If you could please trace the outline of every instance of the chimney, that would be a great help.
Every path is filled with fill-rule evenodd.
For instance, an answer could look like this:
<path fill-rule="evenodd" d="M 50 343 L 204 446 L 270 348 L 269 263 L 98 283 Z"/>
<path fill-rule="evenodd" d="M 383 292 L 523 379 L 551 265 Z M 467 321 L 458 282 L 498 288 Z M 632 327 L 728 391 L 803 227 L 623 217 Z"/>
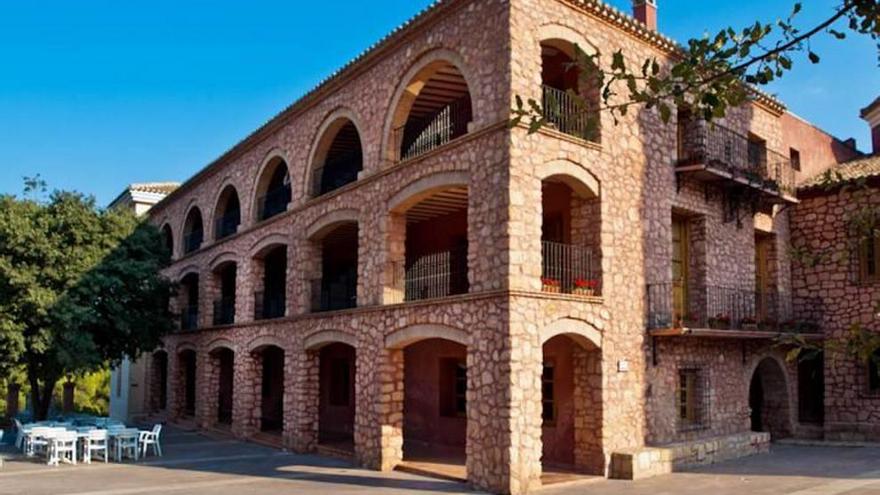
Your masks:
<path fill-rule="evenodd" d="M 861 111 L 861 116 L 869 125 L 871 129 L 871 133 L 873 148 L 873 154 L 880 154 L 880 96 L 869 105 Z"/>
<path fill-rule="evenodd" d="M 657 29 L 657 7 L 656 0 L 633 0 L 633 7 L 634 17 L 650 29 L 656 31 Z"/>

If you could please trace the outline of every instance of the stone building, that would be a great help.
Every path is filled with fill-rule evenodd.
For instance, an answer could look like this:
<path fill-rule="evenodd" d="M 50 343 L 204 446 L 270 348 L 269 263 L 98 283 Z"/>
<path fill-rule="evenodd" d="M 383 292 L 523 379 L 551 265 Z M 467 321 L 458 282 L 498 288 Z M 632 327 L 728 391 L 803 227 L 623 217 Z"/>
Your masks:
<path fill-rule="evenodd" d="M 657 32 L 654 1 L 636 1 L 638 20 L 599 2 L 579 0 L 446 0 L 429 7 L 244 139 L 153 208 L 148 216 L 164 232 L 175 261 L 165 274 L 181 284 L 174 304 L 182 325 L 147 362 L 149 407 L 174 420 L 300 451 L 349 456 L 361 465 L 377 469 L 440 470 L 497 493 L 529 493 L 546 483 L 576 475 L 638 477 L 765 450 L 772 436 L 822 434 L 810 416 L 798 416 L 800 404 L 818 401 L 814 387 L 799 387 L 799 370 L 774 343 L 779 330 L 801 330 L 818 339 L 814 322 L 800 321 L 792 306 L 791 221 L 797 183 L 858 152 L 787 112 L 781 103 L 763 94 L 711 126 L 682 112 L 666 125 L 653 111 L 633 112 L 616 124 L 604 113 L 597 131 L 572 107 L 569 89 L 596 100 L 570 65 L 576 47 L 599 51 L 604 66 L 618 49 L 632 65 L 654 56 L 664 65 L 679 54 L 676 44 Z M 508 124 L 515 96 L 543 101 L 549 125 L 533 134 Z"/>

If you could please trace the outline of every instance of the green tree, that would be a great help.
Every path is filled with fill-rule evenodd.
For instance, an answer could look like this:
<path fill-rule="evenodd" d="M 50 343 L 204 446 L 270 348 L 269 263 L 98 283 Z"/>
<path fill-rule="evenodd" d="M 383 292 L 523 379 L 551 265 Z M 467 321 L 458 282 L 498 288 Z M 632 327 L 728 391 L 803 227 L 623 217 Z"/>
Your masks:
<path fill-rule="evenodd" d="M 153 226 L 139 222 L 130 212 L 97 209 L 94 199 L 75 192 L 55 191 L 45 197 L 45 184 L 37 178 L 26 180 L 24 197 L 0 196 L 0 361 L 1 373 L 21 366 L 27 375 L 31 402 L 36 418 L 46 418 L 56 383 L 63 377 L 84 374 L 118 362 L 124 357 L 135 357 L 158 346 L 161 336 L 174 329 L 167 303 L 174 287 L 158 273 L 170 261 L 160 234 Z"/>

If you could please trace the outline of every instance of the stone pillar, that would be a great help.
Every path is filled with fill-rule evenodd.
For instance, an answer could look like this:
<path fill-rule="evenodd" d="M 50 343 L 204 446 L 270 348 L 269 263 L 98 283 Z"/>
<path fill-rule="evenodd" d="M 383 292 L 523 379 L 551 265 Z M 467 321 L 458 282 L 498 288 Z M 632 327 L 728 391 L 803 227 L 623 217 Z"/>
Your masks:
<path fill-rule="evenodd" d="M 573 365 L 575 429 L 574 434 L 574 459 L 576 468 L 590 474 L 605 476 L 605 460 L 602 443 L 602 421 L 603 417 L 602 396 L 602 373 L 601 352 L 597 349 L 585 349 L 579 345 L 574 345 L 572 355 Z"/>
<path fill-rule="evenodd" d="M 382 283 L 383 284 L 382 303 L 387 304 L 402 303 L 405 297 L 404 290 L 404 274 L 406 233 L 406 215 L 392 212 L 388 214 L 385 222 L 387 231 L 385 235 L 386 257 Z"/>
<path fill-rule="evenodd" d="M 359 347 L 356 359 L 356 408 L 355 431 L 355 453 L 357 461 L 363 466 L 384 471 L 391 471 L 403 460 L 403 414 L 404 392 L 404 354 L 402 349 L 384 349 L 369 343 L 369 347 Z"/>
<path fill-rule="evenodd" d="M 17 416 L 19 411 L 19 396 L 21 387 L 20 384 L 11 382 L 7 385 L 6 408 L 6 418 L 11 419 Z"/>
<path fill-rule="evenodd" d="M 467 469 L 469 480 L 476 488 L 496 493 L 524 494 L 540 487 L 542 446 L 541 441 L 541 386 L 542 350 L 536 328 L 525 318 L 511 318 L 509 336 L 501 319 L 488 318 L 492 326 L 477 329 L 471 336 L 473 344 L 468 350 L 468 414 Z"/>
<path fill-rule="evenodd" d="M 74 398 L 75 382 L 68 381 L 63 384 L 63 411 L 65 414 L 73 412 L 74 408 Z"/>
<path fill-rule="evenodd" d="M 202 428 L 209 428 L 214 426 L 217 421 L 217 414 L 219 399 L 218 395 L 219 387 L 219 359 L 217 355 L 205 352 L 199 354 L 197 358 L 197 372 L 198 378 L 196 412 L 196 416 L 197 424 Z"/>
<path fill-rule="evenodd" d="M 320 241 L 314 241 L 307 239 L 300 239 L 293 254 L 296 258 L 296 267 L 294 272 L 298 282 L 291 296 L 294 314 L 304 314 L 312 312 L 314 281 L 320 279 L 322 272 L 322 253 Z"/>
<path fill-rule="evenodd" d="M 184 381 L 182 375 L 184 371 L 181 365 L 181 357 L 179 352 L 172 347 L 168 354 L 168 366 L 167 401 L 166 405 L 169 419 L 178 419 L 183 416 L 184 400 L 185 400 Z"/>
<path fill-rule="evenodd" d="M 261 376 L 261 361 L 258 356 L 250 352 L 242 351 L 236 355 L 234 363 L 235 370 L 234 375 L 233 422 L 232 430 L 234 435 L 241 438 L 246 438 L 254 435 L 259 430 L 259 420 L 262 406 L 260 390 Z"/>
<path fill-rule="evenodd" d="M 285 442 L 296 452 L 304 453 L 313 452 L 317 446 L 319 385 L 319 363 L 317 351 L 300 350 L 288 359 L 286 364 L 292 385 L 288 390 L 292 390 L 290 407 L 285 409 L 285 416 L 290 415 L 289 426 L 286 430 L 286 435 L 290 439 Z"/>

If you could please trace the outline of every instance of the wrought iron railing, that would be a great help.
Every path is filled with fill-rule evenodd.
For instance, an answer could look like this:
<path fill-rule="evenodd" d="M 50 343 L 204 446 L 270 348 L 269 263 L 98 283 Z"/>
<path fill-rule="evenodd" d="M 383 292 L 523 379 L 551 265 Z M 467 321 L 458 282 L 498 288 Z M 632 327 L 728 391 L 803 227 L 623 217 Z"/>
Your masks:
<path fill-rule="evenodd" d="M 191 305 L 186 307 L 185 307 L 180 316 L 181 320 L 180 324 L 181 330 L 191 330 L 199 328 L 199 315 L 198 306 Z"/>
<path fill-rule="evenodd" d="M 226 298 L 222 298 L 214 301 L 213 306 L 213 325 L 216 326 L 233 324 L 235 317 L 235 301 L 234 297 L 230 297 Z"/>
<path fill-rule="evenodd" d="M 226 213 L 215 221 L 215 234 L 217 239 L 221 239 L 227 237 L 236 233 L 240 223 L 240 213 L 238 210 Z"/>
<path fill-rule="evenodd" d="M 394 264 L 394 271 L 393 275 L 398 296 L 393 302 L 413 301 L 443 297 L 467 293 L 469 289 L 467 253 L 466 249 L 452 250 L 422 255 L 406 263 L 402 262 Z"/>
<path fill-rule="evenodd" d="M 272 319 L 284 317 L 286 312 L 286 293 L 279 291 L 256 291 L 254 294 L 254 319 L 259 320 Z"/>
<path fill-rule="evenodd" d="M 187 253 L 193 252 L 199 249 L 203 242 L 204 236 L 202 230 L 197 230 L 189 233 L 184 236 L 184 252 Z"/>
<path fill-rule="evenodd" d="M 313 312 L 323 312 L 347 309 L 357 307 L 357 284 L 356 280 L 327 280 L 323 279 L 311 280 L 311 304 Z"/>
<path fill-rule="evenodd" d="M 601 294 L 601 278 L 593 252 L 590 248 L 548 241 L 542 241 L 542 288 L 544 292 L 597 296 Z"/>
<path fill-rule="evenodd" d="M 647 324 L 649 329 L 674 328 L 700 328 L 746 330 L 761 330 L 779 332 L 813 333 L 819 330 L 813 318 L 794 319 L 791 303 L 791 299 L 787 293 L 771 290 L 757 292 L 750 290 L 711 286 L 698 288 L 690 288 L 686 290 L 674 283 L 661 283 L 647 285 Z"/>
<path fill-rule="evenodd" d="M 752 139 L 717 123 L 700 120 L 683 123 L 683 130 L 679 138 L 679 166 L 701 164 L 725 170 L 737 177 L 746 179 L 755 186 L 778 191 L 793 192 L 795 177 L 789 156 L 766 148 L 766 143 Z"/>
<path fill-rule="evenodd" d="M 288 185 L 283 187 L 279 187 L 270 191 L 265 195 L 258 199 L 258 218 L 262 221 L 270 218 L 286 211 L 291 199 L 291 191 Z"/>
<path fill-rule="evenodd" d="M 590 141 L 598 141 L 598 131 L 597 116 L 584 106 L 584 102 L 568 92 L 544 84 L 542 103 L 543 116 L 554 128 L 566 134 Z"/>
<path fill-rule="evenodd" d="M 342 187 L 350 183 L 357 181 L 359 172 L 362 170 L 362 157 L 361 153 L 351 153 L 328 161 L 321 167 L 319 167 L 314 170 L 312 187 L 313 195 L 317 197 Z"/>
<path fill-rule="evenodd" d="M 431 151 L 468 132 L 468 125 L 472 119 L 471 101 L 469 95 L 452 102 L 433 114 L 416 121 L 408 121 L 407 124 L 392 131 L 392 140 L 399 150 L 399 157 L 401 161 L 411 159 Z"/>

